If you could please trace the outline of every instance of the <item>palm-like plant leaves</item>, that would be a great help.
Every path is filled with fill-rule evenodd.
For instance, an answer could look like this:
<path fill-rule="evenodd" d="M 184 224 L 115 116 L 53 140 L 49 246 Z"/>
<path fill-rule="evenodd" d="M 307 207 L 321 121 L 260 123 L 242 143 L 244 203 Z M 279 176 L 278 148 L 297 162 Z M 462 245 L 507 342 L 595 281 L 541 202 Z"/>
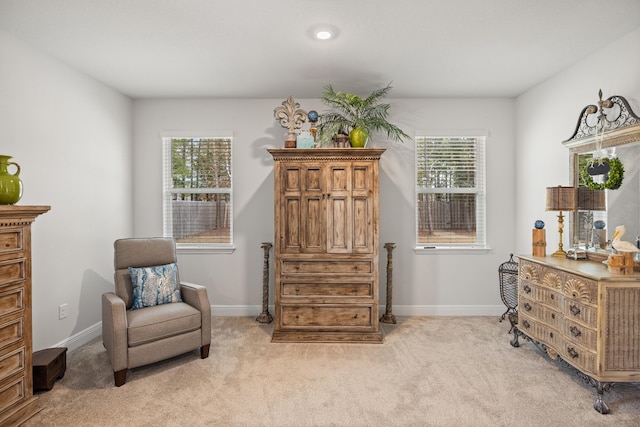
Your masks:
<path fill-rule="evenodd" d="M 366 98 L 340 91 L 335 91 L 331 85 L 326 86 L 322 101 L 336 110 L 321 114 L 318 129 L 318 134 L 321 141 L 327 141 L 340 132 L 346 133 L 355 128 L 360 128 L 368 134 L 372 131 L 379 131 L 386 132 L 388 138 L 398 142 L 410 137 L 404 131 L 387 121 L 390 104 L 379 103 L 382 98 L 386 97 L 392 88 L 390 84 L 383 88 L 375 90 Z"/>

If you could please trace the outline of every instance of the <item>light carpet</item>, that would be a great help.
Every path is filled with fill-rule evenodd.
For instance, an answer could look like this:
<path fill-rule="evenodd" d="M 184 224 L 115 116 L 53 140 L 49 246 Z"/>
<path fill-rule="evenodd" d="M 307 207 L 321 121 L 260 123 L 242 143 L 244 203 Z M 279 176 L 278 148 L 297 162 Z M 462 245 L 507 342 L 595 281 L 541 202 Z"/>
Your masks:
<path fill-rule="evenodd" d="M 640 426 L 640 383 L 617 384 L 604 395 L 612 414 L 601 415 L 592 408 L 596 391 L 564 364 L 551 360 L 534 345 L 521 340 L 521 348 L 511 347 L 508 321 L 500 323 L 496 317 L 399 317 L 397 325 L 383 324 L 384 344 L 271 343 L 272 325 L 260 324 L 248 317 L 213 317 L 212 322 L 212 344 L 209 358 L 201 360 L 197 351 L 149 366 L 129 370 L 125 386 L 115 388 L 108 358 L 99 338 L 67 354 L 67 373 L 50 391 L 37 393 L 43 409 L 24 425 L 31 427 L 40 426 L 511 426 Z"/>

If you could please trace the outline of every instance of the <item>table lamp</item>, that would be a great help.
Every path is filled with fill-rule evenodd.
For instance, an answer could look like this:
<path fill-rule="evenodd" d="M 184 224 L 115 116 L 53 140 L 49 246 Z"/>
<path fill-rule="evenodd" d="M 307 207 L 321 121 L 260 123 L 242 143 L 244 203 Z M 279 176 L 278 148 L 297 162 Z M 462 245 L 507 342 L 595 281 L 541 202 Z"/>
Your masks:
<path fill-rule="evenodd" d="M 562 237 L 564 225 L 563 211 L 572 211 L 576 210 L 577 204 L 577 188 L 573 187 L 568 187 L 558 186 L 556 187 L 547 187 L 546 192 L 546 211 L 559 211 L 558 218 L 558 225 L 559 239 L 558 250 L 551 255 L 555 257 L 566 257 L 567 253 L 563 249 Z"/>

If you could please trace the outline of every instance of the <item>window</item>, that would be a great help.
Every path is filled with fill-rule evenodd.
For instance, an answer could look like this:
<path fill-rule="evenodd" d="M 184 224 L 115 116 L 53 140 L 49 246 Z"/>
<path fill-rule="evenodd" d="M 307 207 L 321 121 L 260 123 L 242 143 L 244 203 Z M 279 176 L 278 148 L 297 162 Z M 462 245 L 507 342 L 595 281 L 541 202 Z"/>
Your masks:
<path fill-rule="evenodd" d="M 216 136 L 204 137 L 191 137 L 163 136 L 163 236 L 175 238 L 178 249 L 232 249 L 233 242 L 232 211 L 232 138 Z"/>
<path fill-rule="evenodd" d="M 486 248 L 485 215 L 485 136 L 416 136 L 416 248 L 432 249 L 445 248 Z"/>

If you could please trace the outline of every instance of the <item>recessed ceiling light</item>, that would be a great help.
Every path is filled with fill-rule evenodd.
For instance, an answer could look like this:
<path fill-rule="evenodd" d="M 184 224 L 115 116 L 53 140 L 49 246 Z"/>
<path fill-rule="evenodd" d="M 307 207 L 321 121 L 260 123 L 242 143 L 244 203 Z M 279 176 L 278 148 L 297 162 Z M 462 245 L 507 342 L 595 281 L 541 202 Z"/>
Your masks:
<path fill-rule="evenodd" d="M 307 33 L 311 38 L 315 40 L 319 40 L 323 41 L 336 39 L 339 34 L 339 30 L 334 25 L 328 24 L 320 23 L 322 24 L 315 25 L 310 28 Z"/>
<path fill-rule="evenodd" d="M 332 32 L 326 29 L 320 29 L 322 30 L 317 30 L 315 34 L 315 37 L 320 40 L 327 40 L 331 38 L 332 36 Z"/>

